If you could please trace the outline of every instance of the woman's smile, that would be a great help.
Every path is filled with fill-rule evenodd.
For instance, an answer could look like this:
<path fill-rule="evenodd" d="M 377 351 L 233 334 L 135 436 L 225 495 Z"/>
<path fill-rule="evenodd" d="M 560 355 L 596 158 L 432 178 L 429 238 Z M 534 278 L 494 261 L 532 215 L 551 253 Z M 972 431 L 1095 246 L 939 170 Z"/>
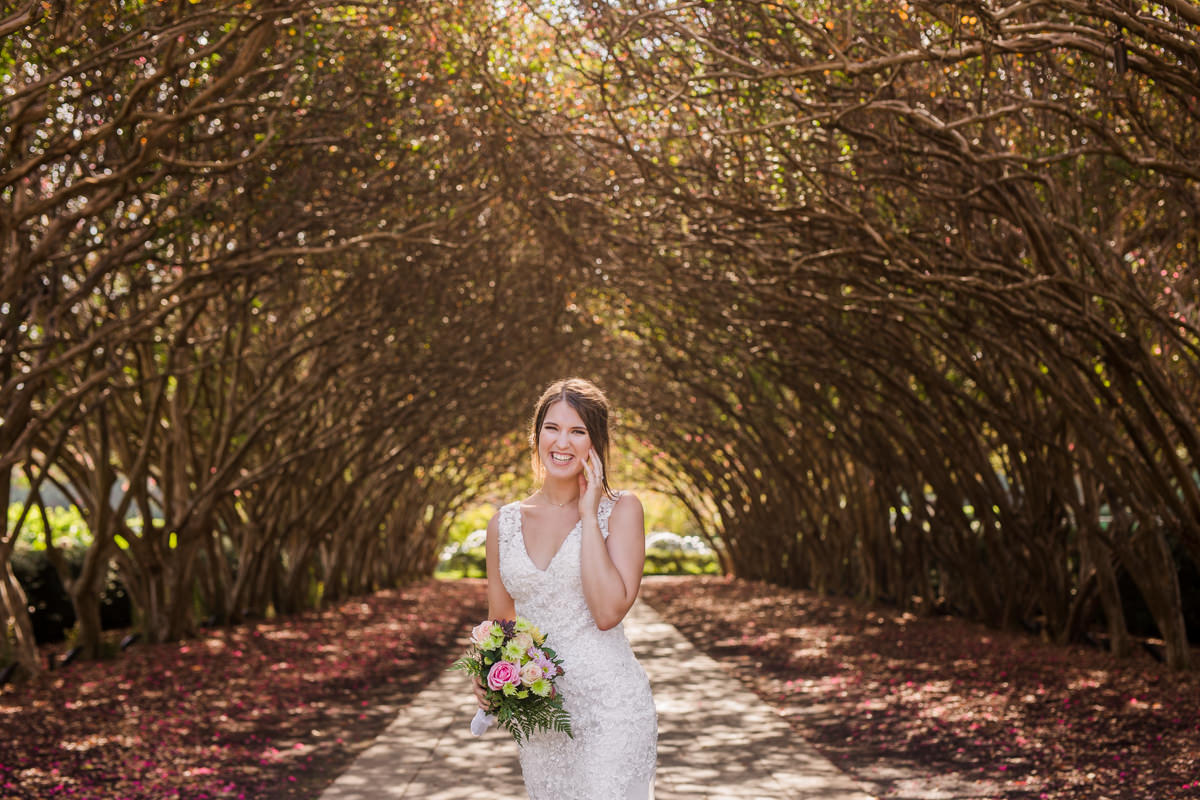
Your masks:
<path fill-rule="evenodd" d="M 586 426 L 576 410 L 568 403 L 560 401 L 552 404 L 547 411 L 540 431 L 539 442 L 539 453 L 543 464 L 551 470 L 551 474 L 564 478 L 568 478 L 583 467 L 592 444 Z"/>

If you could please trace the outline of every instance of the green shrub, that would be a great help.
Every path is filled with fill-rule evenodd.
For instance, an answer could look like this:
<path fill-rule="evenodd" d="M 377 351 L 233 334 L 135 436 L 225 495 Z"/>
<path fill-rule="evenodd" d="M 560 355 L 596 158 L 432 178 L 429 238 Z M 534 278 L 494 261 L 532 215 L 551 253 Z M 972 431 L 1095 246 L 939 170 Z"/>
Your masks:
<path fill-rule="evenodd" d="M 721 574 L 720 564 L 713 553 L 690 552 L 679 549 L 651 547 L 647 549 L 643 575 L 684 575 Z"/>
<path fill-rule="evenodd" d="M 80 548 L 84 550 L 92 544 L 92 535 L 82 515 L 75 506 L 69 507 L 51 507 L 47 509 L 53 542 L 55 546 L 66 551 Z M 15 548 L 40 551 L 45 549 L 45 540 L 43 520 L 39 510 L 34 506 L 25 519 Z M 7 507 L 8 530 L 14 527 L 23 509 L 23 503 L 12 503 Z"/>
<path fill-rule="evenodd" d="M 435 577 L 443 578 L 486 577 L 486 547 L 463 548 L 458 545 L 451 544 L 444 548 L 435 571 Z"/>
<path fill-rule="evenodd" d="M 485 527 L 496 510 L 491 505 L 483 505 L 452 521 L 447 533 L 447 543 L 441 551 L 435 573 L 436 577 L 450 579 L 466 577 L 486 577 Z M 721 574 L 720 562 L 711 550 L 698 536 L 691 534 L 679 535 L 660 530 L 647 536 L 646 559 L 643 574 L 682 575 Z M 652 509 L 656 520 L 668 518 L 682 522 L 682 508 L 672 504 L 672 498 L 654 493 L 647 493 L 647 520 Z"/>

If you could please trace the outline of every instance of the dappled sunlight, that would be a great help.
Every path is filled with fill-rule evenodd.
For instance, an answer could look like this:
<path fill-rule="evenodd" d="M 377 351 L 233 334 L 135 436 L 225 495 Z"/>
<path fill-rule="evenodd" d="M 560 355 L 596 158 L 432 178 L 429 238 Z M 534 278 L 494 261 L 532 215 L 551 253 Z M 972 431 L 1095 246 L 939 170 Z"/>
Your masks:
<path fill-rule="evenodd" d="M 936 798 L 1095 798 L 1101 796 L 1163 800 L 1195 796 L 1200 748 L 1200 677 L 1170 672 L 1147 656 L 1121 661 L 1093 649 L 1060 646 L 948 617 L 920 618 L 756 583 L 725 579 L 650 580 L 644 584 L 643 596 L 694 641 L 729 667 L 828 757 L 883 797 L 928 800 Z"/>
<path fill-rule="evenodd" d="M 630 614 L 629 637 L 652 683 L 659 716 L 659 770 L 655 796 L 661 800 L 687 800 L 698 797 L 729 798 L 754 797 L 820 797 L 826 800 L 867 800 L 861 790 L 834 766 L 792 736 L 786 724 L 765 703 L 738 684 L 700 648 L 694 648 L 670 626 L 670 620 L 653 613 L 639 603 Z"/>

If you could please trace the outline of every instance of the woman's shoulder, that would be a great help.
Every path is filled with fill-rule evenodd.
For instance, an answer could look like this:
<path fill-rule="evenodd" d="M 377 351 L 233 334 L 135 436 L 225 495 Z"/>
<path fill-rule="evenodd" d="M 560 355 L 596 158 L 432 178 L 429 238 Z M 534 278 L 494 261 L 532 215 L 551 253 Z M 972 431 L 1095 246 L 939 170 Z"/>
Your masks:
<path fill-rule="evenodd" d="M 625 517 L 635 515 L 639 516 L 643 513 L 642 504 L 636 493 L 630 490 L 619 490 L 612 493 L 609 503 L 611 514 L 618 517 Z"/>
<path fill-rule="evenodd" d="M 489 520 L 487 527 L 488 535 L 495 535 L 499 530 L 501 524 L 505 516 L 510 513 L 512 508 L 518 506 L 522 501 L 518 500 L 504 504 L 497 508 Z"/>
<path fill-rule="evenodd" d="M 635 492 L 627 489 L 622 490 L 613 490 L 610 496 L 612 501 L 616 505 L 624 504 L 627 505 L 634 505 L 641 506 L 640 500 Z"/>

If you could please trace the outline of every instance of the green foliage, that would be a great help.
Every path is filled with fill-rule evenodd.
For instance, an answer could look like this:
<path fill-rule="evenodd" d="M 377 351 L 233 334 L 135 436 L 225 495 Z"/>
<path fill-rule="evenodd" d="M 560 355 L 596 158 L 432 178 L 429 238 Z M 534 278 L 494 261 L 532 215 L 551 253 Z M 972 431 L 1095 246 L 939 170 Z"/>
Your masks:
<path fill-rule="evenodd" d="M 464 512 L 453 519 L 447 527 L 446 538 L 447 543 L 461 544 L 475 530 L 486 529 L 487 524 L 495 513 L 496 509 L 491 503 L 483 503 Z"/>
<path fill-rule="evenodd" d="M 456 550 L 447 556 L 440 559 L 435 570 L 434 577 L 441 579 L 480 578 L 486 577 L 486 555 L 483 547 L 466 550 Z"/>
<path fill-rule="evenodd" d="M 75 506 L 66 508 L 58 507 L 47 508 L 52 540 L 56 547 L 69 550 L 79 549 L 84 550 L 92 544 L 92 535 L 82 515 Z M 40 511 L 35 507 L 30 510 L 22 525 L 16 548 L 37 551 L 45 550 L 45 529 Z M 13 503 L 8 506 L 7 513 L 9 531 L 15 525 L 23 510 L 23 503 Z"/>
<path fill-rule="evenodd" d="M 489 503 L 484 503 L 466 511 L 453 519 L 447 527 L 445 537 L 447 541 L 440 553 L 435 573 L 436 577 L 449 579 L 455 578 L 486 577 L 486 555 L 485 542 L 481 534 L 476 533 L 484 530 L 495 511 L 494 506 Z"/>
<path fill-rule="evenodd" d="M 681 536 L 694 535 L 698 533 L 695 521 L 677 498 L 657 491 L 637 489 L 637 495 L 643 506 L 646 531 L 671 531 Z"/>
<path fill-rule="evenodd" d="M 689 552 L 673 549 L 655 547 L 647 549 L 643 575 L 721 575 L 721 567 L 714 554 Z"/>
<path fill-rule="evenodd" d="M 520 711 L 510 706 L 505 706 L 499 709 L 496 715 L 497 723 L 509 730 L 516 741 L 520 742 L 540 730 L 564 733 L 573 738 L 569 715 L 560 705 L 556 706 L 551 702 L 536 703 L 528 708 Z"/>

